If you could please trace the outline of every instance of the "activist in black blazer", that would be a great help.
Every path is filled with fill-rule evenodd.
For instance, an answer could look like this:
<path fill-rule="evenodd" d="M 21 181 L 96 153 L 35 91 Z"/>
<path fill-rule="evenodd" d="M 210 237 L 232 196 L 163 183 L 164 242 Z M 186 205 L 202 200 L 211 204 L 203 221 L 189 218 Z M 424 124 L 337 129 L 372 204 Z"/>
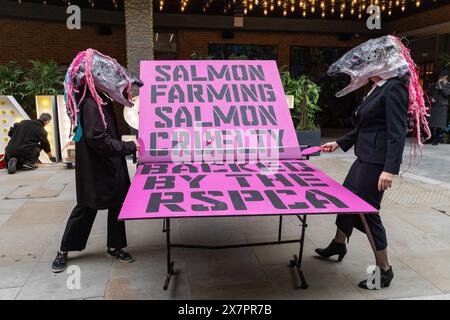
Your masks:
<path fill-rule="evenodd" d="M 355 127 L 351 132 L 337 140 L 337 144 L 345 152 L 355 145 L 355 154 L 360 161 L 376 164 L 380 164 L 384 165 L 384 171 L 395 175 L 399 173 L 406 136 L 407 128 L 407 112 L 409 97 L 406 85 L 397 78 L 389 80 L 381 85 L 377 84 L 375 88 L 365 100 L 352 114 L 352 121 Z"/>
<path fill-rule="evenodd" d="M 334 142 L 328 143 L 322 146 L 322 152 L 332 152 L 340 147 L 343 151 L 347 151 L 354 145 L 357 158 L 353 164 L 343 184 L 347 188 L 377 209 L 379 210 L 384 191 L 392 186 L 393 176 L 399 173 L 407 132 L 407 117 L 409 101 L 408 89 L 405 81 L 395 78 L 386 81 L 378 77 L 373 77 L 374 86 L 363 102 L 352 114 L 352 120 L 355 127 L 352 131 Z M 387 257 L 387 243 L 386 232 L 379 214 L 356 215 L 346 214 L 340 214 L 336 220 L 337 230 L 335 238 L 327 248 L 315 250 L 319 255 L 328 258 L 338 254 L 338 261 L 342 261 L 347 251 L 345 242 L 351 235 L 354 228 L 366 233 L 370 242 L 375 255 L 376 263 L 381 269 L 381 287 L 388 287 L 393 277 L 393 272 Z M 363 288 L 367 288 L 368 281 L 364 280 L 359 285 Z"/>

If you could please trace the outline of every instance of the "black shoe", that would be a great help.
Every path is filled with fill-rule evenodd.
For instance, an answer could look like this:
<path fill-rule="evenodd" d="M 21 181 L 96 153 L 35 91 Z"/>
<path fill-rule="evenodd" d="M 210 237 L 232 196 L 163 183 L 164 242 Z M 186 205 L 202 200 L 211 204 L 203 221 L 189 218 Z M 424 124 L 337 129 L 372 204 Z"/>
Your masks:
<path fill-rule="evenodd" d="M 120 262 L 131 263 L 135 261 L 135 259 L 129 254 L 121 249 L 117 249 L 111 250 L 113 249 L 108 249 L 107 252 L 107 256 L 114 259 L 118 259 Z"/>
<path fill-rule="evenodd" d="M 327 248 L 319 248 L 315 250 L 316 253 L 322 257 L 326 258 L 330 258 L 331 256 L 338 255 L 338 261 L 341 262 L 346 254 L 347 253 L 346 244 L 344 243 L 345 244 L 338 243 L 333 240 Z"/>
<path fill-rule="evenodd" d="M 375 283 L 375 279 L 370 278 L 366 280 L 361 281 L 358 286 L 361 288 L 369 290 L 376 290 L 389 287 L 392 280 L 393 280 L 394 276 L 392 266 L 386 271 L 384 271 L 384 270 L 380 268 L 380 286 L 381 288 L 376 288 Z M 368 281 L 372 281 L 372 288 L 368 288 Z"/>
<path fill-rule="evenodd" d="M 51 267 L 53 273 L 59 273 L 65 270 L 66 269 L 67 261 L 67 256 L 68 256 L 67 252 L 64 252 L 58 251 L 57 255 L 54 260 Z"/>
<path fill-rule="evenodd" d="M 14 174 L 17 170 L 17 159 L 15 158 L 10 158 L 8 162 L 8 173 L 10 174 Z"/>
<path fill-rule="evenodd" d="M 24 162 L 23 167 L 24 169 L 29 170 L 36 170 L 38 167 L 35 163 L 31 162 Z"/>

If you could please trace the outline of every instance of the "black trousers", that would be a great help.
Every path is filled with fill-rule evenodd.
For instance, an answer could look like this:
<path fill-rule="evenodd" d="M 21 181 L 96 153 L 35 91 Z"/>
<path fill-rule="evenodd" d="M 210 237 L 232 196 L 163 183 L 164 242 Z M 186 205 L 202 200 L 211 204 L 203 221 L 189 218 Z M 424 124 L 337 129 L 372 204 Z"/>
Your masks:
<path fill-rule="evenodd" d="M 357 159 L 353 164 L 343 184 L 343 186 L 350 190 L 379 211 L 383 195 L 383 192 L 378 192 L 378 184 L 379 176 L 383 171 L 384 165 L 368 163 Z M 378 251 L 386 249 L 387 245 L 387 241 L 386 232 L 379 214 L 365 214 L 364 216 L 375 243 L 375 246 Z M 345 233 L 349 239 L 354 228 L 366 234 L 364 225 L 359 214 L 341 214 L 337 216 L 336 223 L 337 227 Z"/>
<path fill-rule="evenodd" d="M 94 222 L 98 210 L 84 206 L 76 205 L 71 214 L 68 220 L 62 240 L 60 250 L 63 251 L 80 251 L 84 250 Z M 121 249 L 127 246 L 125 225 L 124 221 L 119 221 L 118 218 L 120 211 L 120 207 L 108 209 L 107 240 L 107 246 L 110 248 Z"/>

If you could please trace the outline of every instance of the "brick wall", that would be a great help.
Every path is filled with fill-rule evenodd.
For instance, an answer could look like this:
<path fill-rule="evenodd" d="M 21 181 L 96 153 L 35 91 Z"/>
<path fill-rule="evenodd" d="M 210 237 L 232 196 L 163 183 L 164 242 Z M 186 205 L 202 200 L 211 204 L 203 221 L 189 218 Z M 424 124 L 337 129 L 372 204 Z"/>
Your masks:
<path fill-rule="evenodd" d="M 314 34 L 295 32 L 291 33 L 283 32 L 263 32 L 241 31 L 236 31 L 233 39 L 223 39 L 222 35 L 223 31 L 187 30 L 180 30 L 178 33 L 178 59 L 189 59 L 190 55 L 194 51 L 200 54 L 208 54 L 208 43 L 215 43 L 250 44 L 273 45 L 277 45 L 278 49 L 278 66 L 289 65 L 290 46 L 320 46 L 343 47 L 350 47 L 360 43 L 368 38 L 354 38 L 349 41 L 340 41 L 336 35 L 322 34 Z"/>
<path fill-rule="evenodd" d="M 113 27 L 113 34 L 109 36 L 102 36 L 97 34 L 95 25 L 84 25 L 81 30 L 68 30 L 63 22 L 53 22 L 33 20 L 0 18 L 0 65 L 14 59 L 24 64 L 30 59 L 46 60 L 51 59 L 64 64 L 68 64 L 78 51 L 92 47 L 114 57 L 122 64 L 126 64 L 126 36 L 124 27 Z M 304 46 L 336 46 L 351 47 L 367 39 L 362 37 L 353 39 L 349 41 L 340 41 L 336 35 L 326 34 L 317 34 L 305 33 L 236 31 L 234 39 L 222 39 L 222 30 L 191 30 L 187 29 L 178 31 L 179 46 L 178 59 L 188 59 L 193 51 L 203 54 L 208 54 L 208 43 L 232 43 L 278 45 L 278 62 L 280 66 L 289 64 L 289 55 L 290 47 L 295 45 Z M 450 4 L 437 9 L 428 11 L 424 13 L 392 22 L 386 26 L 390 31 L 402 32 L 413 29 L 422 28 L 430 25 L 448 22 L 450 14 Z"/>
<path fill-rule="evenodd" d="M 126 60 L 125 31 L 123 27 L 114 27 L 111 36 L 104 36 L 98 35 L 96 26 L 90 25 L 86 25 L 82 26 L 81 30 L 68 30 L 64 22 L 53 22 L 33 20 L 13 19 L 0 18 L 0 65 L 12 60 L 23 64 L 32 59 L 38 59 L 44 61 L 52 59 L 61 64 L 69 64 L 74 57 L 78 52 L 90 47 L 94 48 L 117 59 L 120 63 L 125 64 Z"/>

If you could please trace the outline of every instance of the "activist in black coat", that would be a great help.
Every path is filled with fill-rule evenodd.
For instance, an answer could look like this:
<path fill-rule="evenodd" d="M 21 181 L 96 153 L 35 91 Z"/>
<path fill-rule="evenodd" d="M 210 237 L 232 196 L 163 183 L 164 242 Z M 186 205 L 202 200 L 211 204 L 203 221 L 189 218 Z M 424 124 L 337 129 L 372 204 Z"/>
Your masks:
<path fill-rule="evenodd" d="M 446 129 L 448 125 L 448 110 L 450 91 L 450 82 L 442 80 L 433 85 L 431 92 L 432 104 L 430 113 L 429 124 L 430 128 L 435 128 Z"/>
<path fill-rule="evenodd" d="M 83 135 L 80 141 L 76 143 L 76 182 L 77 204 L 100 210 L 121 206 L 124 200 L 130 185 L 130 181 L 125 156 L 134 154 L 136 150 L 136 146 L 134 142 L 122 142 L 117 127 L 116 119 L 114 113 L 112 103 L 110 102 L 102 107 L 107 125 L 106 130 L 96 103 L 90 96 L 87 96 L 80 107 L 81 119 L 81 124 L 83 131 Z M 107 98 L 103 97 L 104 101 L 109 101 Z"/>
<path fill-rule="evenodd" d="M 433 85 L 430 96 L 432 103 L 431 107 L 430 116 L 428 120 L 432 135 L 431 141 L 433 145 L 438 145 L 440 138 L 440 134 L 442 129 L 446 129 L 448 125 L 448 108 L 450 92 L 450 84 L 448 81 L 448 71 L 444 69 L 441 73 L 439 81 Z"/>
<path fill-rule="evenodd" d="M 142 87 L 143 83 L 129 72 L 114 59 L 91 48 L 77 54 L 68 69 L 64 83 L 67 113 L 72 125 L 76 127 L 75 135 L 76 147 L 76 179 L 77 205 L 72 211 L 66 226 L 60 248 L 51 266 L 52 272 L 62 272 L 67 267 L 68 251 L 82 251 L 85 247 L 98 209 L 108 209 L 107 242 L 107 255 L 120 261 L 128 263 L 133 262 L 135 258 L 121 249 L 127 246 L 125 227 L 125 222 L 117 220 L 130 184 L 125 155 L 130 155 L 139 150 L 139 146 L 133 142 L 122 142 L 118 130 L 113 108 L 112 101 L 127 107 L 133 107 L 131 92 L 132 85 Z"/>
<path fill-rule="evenodd" d="M 125 225 L 123 221 L 118 221 L 118 216 L 130 185 L 130 181 L 125 156 L 136 153 L 136 144 L 132 142 L 122 142 L 118 131 L 112 103 L 108 103 L 102 107 L 107 125 L 106 129 L 97 104 L 89 95 L 83 101 L 80 106 L 81 125 L 83 132 L 81 139 L 76 144 L 76 182 L 77 204 L 73 210 L 67 224 L 63 237 L 60 250 L 64 252 L 71 251 L 80 251 L 85 248 L 97 211 L 103 209 L 108 209 L 108 238 L 107 242 L 108 248 L 122 249 L 127 246 L 126 238 Z M 106 97 L 102 97 L 104 101 L 109 101 Z"/>

